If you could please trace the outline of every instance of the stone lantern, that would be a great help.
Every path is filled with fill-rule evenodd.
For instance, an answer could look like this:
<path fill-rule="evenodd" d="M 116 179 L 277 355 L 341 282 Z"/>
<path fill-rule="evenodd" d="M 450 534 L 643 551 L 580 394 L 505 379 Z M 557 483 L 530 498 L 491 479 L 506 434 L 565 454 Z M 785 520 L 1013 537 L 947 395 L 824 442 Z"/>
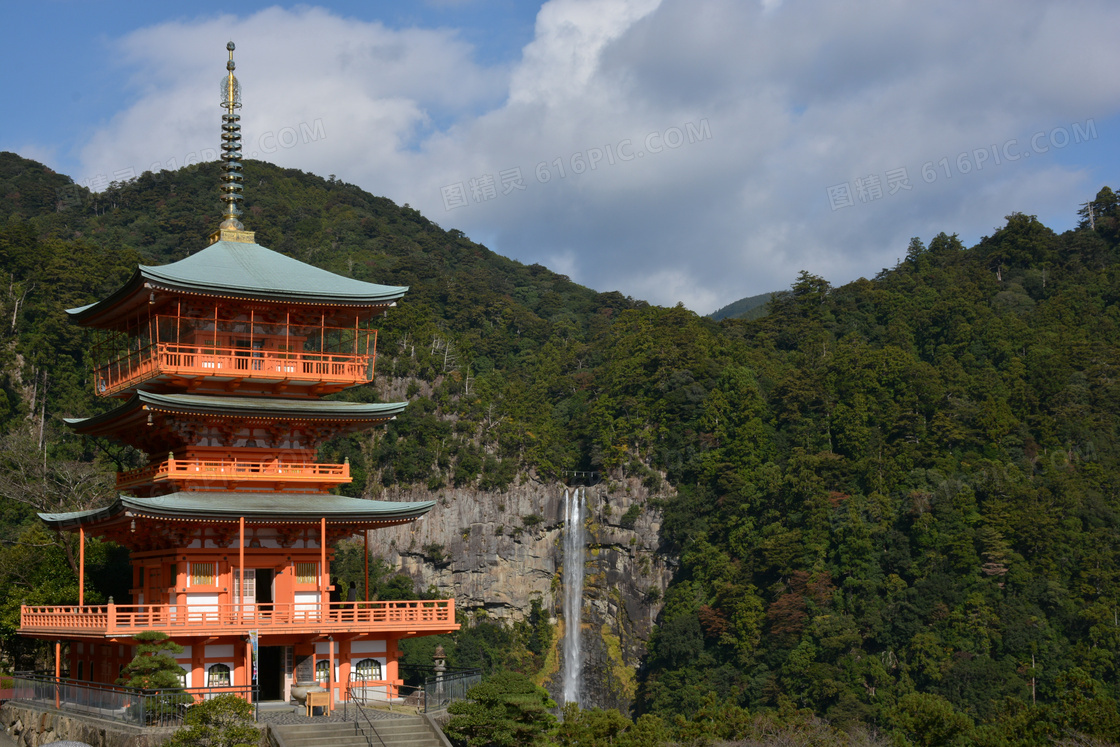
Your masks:
<path fill-rule="evenodd" d="M 443 690 L 443 679 L 446 669 L 445 662 L 446 656 L 442 645 L 437 645 L 433 655 L 434 667 L 436 675 L 436 691 L 437 701 L 442 704 L 444 695 Z"/>

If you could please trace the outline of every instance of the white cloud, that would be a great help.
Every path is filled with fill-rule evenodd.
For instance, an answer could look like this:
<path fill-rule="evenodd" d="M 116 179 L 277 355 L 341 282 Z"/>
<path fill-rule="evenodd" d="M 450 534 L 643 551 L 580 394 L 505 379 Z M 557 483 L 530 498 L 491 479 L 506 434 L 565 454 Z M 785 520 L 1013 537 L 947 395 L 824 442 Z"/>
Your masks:
<path fill-rule="evenodd" d="M 139 99 L 91 138 L 81 155 L 88 173 L 107 173 L 124 165 L 145 169 L 154 161 L 163 161 L 217 148 L 220 119 L 219 87 L 224 77 L 225 42 L 232 37 L 236 42 L 237 75 L 243 86 L 245 155 L 325 173 L 334 172 L 356 183 L 380 169 L 401 167 L 432 118 L 470 116 L 472 107 L 488 107 L 500 102 L 505 93 L 504 72 L 482 69 L 472 61 L 472 49 L 449 30 L 390 30 L 379 24 L 340 18 L 315 7 L 289 11 L 274 7 L 245 18 L 222 17 L 196 23 L 171 23 L 134 32 L 122 40 L 126 64 L 133 68 Z"/>
<path fill-rule="evenodd" d="M 553 0 L 542 7 L 537 19 L 535 40 L 525 48 L 521 65 L 515 73 L 511 83 L 510 102 L 520 104 L 543 104 L 552 107 L 576 103 L 599 87 L 597 77 L 601 69 L 601 56 L 605 48 L 628 31 L 633 24 L 656 9 L 661 0 Z"/>
<path fill-rule="evenodd" d="M 590 286 L 706 312 L 740 297 L 786 287 L 802 267 L 840 283 L 894 264 L 911 236 L 929 237 L 942 230 L 973 238 L 992 231 L 1011 210 L 1054 216 L 1098 188 L 1087 164 L 1102 138 L 996 163 L 995 151 L 1014 139 L 1013 153 L 1029 151 L 1032 133 L 1116 116 L 1120 90 L 1111 31 L 1120 19 L 1120 7 L 1104 2 L 1014 2 L 919 4 L 879 0 L 853 6 L 813 0 L 745 4 L 736 0 L 552 1 L 541 7 L 533 39 L 512 69 L 483 67 L 472 48 L 447 29 L 394 30 L 315 9 L 272 9 L 247 17 L 172 23 L 135 32 L 122 41 L 137 100 L 91 138 L 82 155 L 89 175 L 216 148 L 224 41 L 233 36 L 245 100 L 246 154 L 343 179 L 417 208 L 446 228 L 457 227 L 509 257 L 548 264 Z M 520 167 L 524 187 L 447 212 L 440 191 L 445 187 Z M 704 122 L 711 135 L 649 153 L 646 138 L 655 133 L 654 144 Z M 847 182 L 855 205 L 831 211 L 826 188 Z M 911 187 L 889 194 L 886 173 L 905 167 Z M 878 177 L 882 196 L 872 189 L 861 203 L 855 179 Z M 921 177 L 925 163 L 934 164 L 932 183 Z"/>

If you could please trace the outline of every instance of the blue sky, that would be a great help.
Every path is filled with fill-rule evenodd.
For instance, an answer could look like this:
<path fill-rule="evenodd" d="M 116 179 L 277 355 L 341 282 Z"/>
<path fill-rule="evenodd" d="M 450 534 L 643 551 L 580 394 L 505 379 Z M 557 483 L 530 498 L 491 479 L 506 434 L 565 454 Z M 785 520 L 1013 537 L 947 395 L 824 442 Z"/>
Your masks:
<path fill-rule="evenodd" d="M 93 128 L 106 122 L 139 94 L 129 83 L 136 71 L 121 67 L 115 57 L 114 44 L 134 31 L 170 22 L 184 23 L 217 17 L 235 8 L 239 17 L 278 5 L 272 1 L 244 0 L 235 3 L 194 0 L 190 3 L 102 2 L 95 0 L 40 0 L 35 3 L 0 2 L 0 19 L 4 28 L 23 31 L 11 34 L 0 48 L 0 69 L 8 72 L 0 78 L 4 100 L 17 103 L 33 93 L 32 116 L 5 119 L 0 128 L 5 149 L 22 142 L 46 145 L 57 152 L 57 167 L 75 177 L 82 167 L 77 152 Z M 341 17 L 379 21 L 392 28 L 450 28 L 473 45 L 478 61 L 488 65 L 509 65 L 518 58 L 522 47 L 531 41 L 539 3 L 496 0 L 485 2 L 447 2 L 407 3 L 369 0 L 321 4 Z"/>
<path fill-rule="evenodd" d="M 787 287 L 801 268 L 840 284 L 893 265 L 912 237 L 958 232 L 968 244 L 998 228 L 1013 210 L 1037 215 L 1057 231 L 1073 226 L 1077 207 L 1105 184 L 1118 188 L 1120 85 L 1113 29 L 1120 27 L 1120 5 L 1102 0 L 1056 4 L 1037 0 L 926 4 L 871 0 L 850 6 L 819 0 L 555 0 L 546 3 L 470 0 L 280 4 L 257 2 L 176 4 L 47 0 L 0 5 L 0 23 L 11 32 L 0 57 L 9 116 L 0 121 L 0 147 L 40 161 L 92 188 L 146 170 L 214 157 L 218 142 L 218 83 L 224 73 L 225 41 L 236 41 L 247 155 L 344 180 L 418 209 L 445 228 L 457 228 L 509 258 L 547 265 L 588 286 L 706 313 L 743 296 Z"/>

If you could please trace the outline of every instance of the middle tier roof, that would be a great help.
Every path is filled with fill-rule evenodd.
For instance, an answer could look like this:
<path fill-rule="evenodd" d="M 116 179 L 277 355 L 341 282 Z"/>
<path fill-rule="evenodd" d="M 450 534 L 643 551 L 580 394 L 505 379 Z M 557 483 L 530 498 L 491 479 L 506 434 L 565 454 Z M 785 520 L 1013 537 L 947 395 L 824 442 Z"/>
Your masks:
<path fill-rule="evenodd" d="M 309 434 L 304 448 L 314 448 L 325 439 L 337 434 L 363 430 L 391 419 L 403 412 L 408 403 L 358 403 L 342 401 L 300 400 L 258 397 L 179 394 L 161 394 L 139 391 L 123 404 L 105 413 L 88 418 L 65 419 L 80 434 L 103 437 L 131 445 L 150 453 L 195 445 L 191 435 L 203 423 L 226 423 L 239 426 L 258 426 L 274 432 L 303 427 Z"/>

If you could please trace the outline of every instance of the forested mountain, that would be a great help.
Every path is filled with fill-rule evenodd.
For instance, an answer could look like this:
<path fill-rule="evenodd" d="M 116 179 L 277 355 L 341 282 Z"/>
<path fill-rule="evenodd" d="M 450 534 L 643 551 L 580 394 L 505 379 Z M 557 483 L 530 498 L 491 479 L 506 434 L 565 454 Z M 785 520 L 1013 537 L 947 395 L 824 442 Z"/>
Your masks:
<path fill-rule="evenodd" d="M 346 396 L 411 400 L 407 413 L 381 433 L 332 443 L 331 462 L 348 455 L 357 479 L 346 489 L 365 496 L 396 484 L 471 485 L 497 494 L 517 480 L 546 480 L 574 468 L 643 478 L 661 493 L 663 551 L 680 559 L 640 679 L 638 711 L 667 717 L 711 711 L 709 692 L 724 706 L 789 715 L 805 708 L 840 726 L 863 722 L 917 743 L 1037 744 L 1076 732 L 1120 741 L 1120 451 L 1120 236 L 1117 197 L 1105 187 L 1094 200 L 1094 224 L 1059 235 L 1022 213 L 969 249 L 948 233 L 912 243 L 899 266 L 839 288 L 806 271 L 756 319 L 715 321 L 580 287 L 546 269 L 509 261 L 410 210 L 338 182 L 251 161 L 246 165 L 247 225 L 261 244 L 340 274 L 413 288 L 382 326 L 378 383 Z M 6 544 L 0 554 L 5 597 L 3 640 L 10 650 L 12 610 L 21 600 L 75 602 L 74 585 L 26 564 L 33 552 L 63 580 L 64 550 L 33 526 L 27 502 L 67 507 L 108 498 L 108 483 L 99 478 L 122 453 L 64 435 L 57 418 L 103 410 L 87 383 L 84 336 L 65 321 L 61 308 L 91 301 L 120 284 L 137 262 L 165 263 L 202 248 L 218 217 L 215 164 L 149 175 L 93 196 L 33 162 L 2 153 L 0 164 L 0 356 L 6 396 L 0 399 Z M 101 547 L 103 564 L 117 556 Z"/>
<path fill-rule="evenodd" d="M 764 293 L 743 298 L 724 306 L 707 316 L 715 321 L 721 321 L 725 319 L 745 319 L 749 320 L 760 318 L 767 312 L 769 302 L 773 299 L 776 293 Z"/>

